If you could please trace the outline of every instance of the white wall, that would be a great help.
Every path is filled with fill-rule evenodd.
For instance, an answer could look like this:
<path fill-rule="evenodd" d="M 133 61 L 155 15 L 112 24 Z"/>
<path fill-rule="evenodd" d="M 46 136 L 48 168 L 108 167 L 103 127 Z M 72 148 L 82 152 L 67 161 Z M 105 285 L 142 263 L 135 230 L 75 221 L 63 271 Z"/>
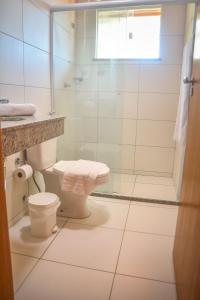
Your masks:
<path fill-rule="evenodd" d="M 63 153 L 61 157 L 65 159 L 74 159 L 83 158 L 101 161 L 106 163 L 116 172 L 172 176 L 173 170 L 175 147 L 173 136 L 179 92 L 185 21 L 185 6 L 163 6 L 161 29 L 161 60 L 157 62 L 137 61 L 97 61 L 93 60 L 95 48 L 95 11 L 76 12 L 76 36 L 75 59 L 76 68 L 75 77 L 83 77 L 83 82 L 77 82 L 67 96 L 60 96 L 60 107 L 68 116 L 66 123 L 66 138 L 62 142 Z M 71 92 L 75 87 L 75 95 Z"/>
<path fill-rule="evenodd" d="M 40 1 L 16 0 L 0 0 L 0 90 L 0 98 L 8 98 L 11 102 L 18 103 L 25 103 L 30 102 L 36 105 L 38 113 L 48 114 L 50 110 L 50 63 L 49 54 L 50 50 L 49 35 L 49 13 L 46 7 Z M 28 194 L 27 183 L 16 183 L 12 175 L 15 168 L 14 160 L 18 157 L 22 157 L 22 153 L 18 153 L 7 158 L 5 162 L 6 170 L 6 180 L 7 184 L 6 189 L 8 216 L 10 223 L 20 216 L 26 206 L 22 198 Z"/>

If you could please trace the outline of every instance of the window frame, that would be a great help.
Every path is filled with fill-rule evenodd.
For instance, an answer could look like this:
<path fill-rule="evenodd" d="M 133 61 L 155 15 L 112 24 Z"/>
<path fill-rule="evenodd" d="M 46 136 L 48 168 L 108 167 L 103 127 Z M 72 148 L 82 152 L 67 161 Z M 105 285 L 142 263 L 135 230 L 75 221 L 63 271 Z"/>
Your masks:
<path fill-rule="evenodd" d="M 101 62 L 105 61 L 120 62 L 128 62 L 126 63 L 133 62 L 135 63 L 140 62 L 158 62 L 162 61 L 161 54 L 161 36 L 162 16 L 162 5 L 158 6 L 138 7 L 128 7 L 120 8 L 121 11 L 121 9 L 124 10 L 133 9 L 137 10 L 142 9 L 150 9 L 154 8 L 156 9 L 160 9 L 160 23 L 159 42 L 159 57 L 157 58 L 136 58 L 132 57 L 132 58 L 127 57 L 121 58 L 99 58 L 97 57 L 98 47 L 98 28 L 99 24 L 98 19 L 98 11 L 100 10 L 96 10 L 96 25 L 95 46 L 95 51 L 93 60 L 94 62 L 103 61 Z M 110 9 L 101 9 L 101 11 L 111 11 L 115 10 L 112 8 L 108 8 Z"/>

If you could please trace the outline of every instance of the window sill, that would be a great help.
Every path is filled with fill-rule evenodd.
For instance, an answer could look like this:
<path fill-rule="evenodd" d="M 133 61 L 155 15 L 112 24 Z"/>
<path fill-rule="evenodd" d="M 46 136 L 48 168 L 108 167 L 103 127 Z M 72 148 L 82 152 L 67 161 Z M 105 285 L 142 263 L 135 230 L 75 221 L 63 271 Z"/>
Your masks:
<path fill-rule="evenodd" d="M 152 58 L 147 59 L 141 58 L 113 58 L 115 59 L 109 58 L 93 58 L 93 61 L 118 61 L 116 62 L 120 61 L 135 62 L 159 62 L 163 60 L 160 58 L 150 59 Z"/>

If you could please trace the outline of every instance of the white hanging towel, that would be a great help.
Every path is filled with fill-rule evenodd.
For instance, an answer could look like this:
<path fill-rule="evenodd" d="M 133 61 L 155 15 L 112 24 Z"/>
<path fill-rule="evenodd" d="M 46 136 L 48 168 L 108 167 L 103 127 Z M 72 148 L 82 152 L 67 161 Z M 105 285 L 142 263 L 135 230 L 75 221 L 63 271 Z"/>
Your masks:
<path fill-rule="evenodd" d="M 193 56 L 193 41 L 192 39 L 187 42 L 184 48 L 183 55 L 183 61 L 181 77 L 181 81 L 180 92 L 178 108 L 176 120 L 176 122 L 174 134 L 174 140 L 179 143 L 180 143 L 185 146 L 186 140 L 187 127 L 188 119 L 188 111 L 190 96 L 190 89 L 191 85 L 189 84 L 184 84 L 182 80 L 186 77 L 190 78 L 191 76 L 191 70 L 192 66 L 191 63 Z"/>
<path fill-rule="evenodd" d="M 69 161 L 68 162 L 68 166 L 64 173 L 62 183 L 62 187 L 61 187 L 63 191 L 71 192 L 78 195 L 86 195 L 90 194 L 96 184 L 96 179 L 101 169 L 104 164 L 92 161 L 84 160 L 79 160 L 77 161 L 71 161 L 71 165 Z"/>
<path fill-rule="evenodd" d="M 36 111 L 35 105 L 31 104 L 21 104 L 9 103 L 7 104 L 0 104 L 0 116 L 27 116 L 34 115 Z"/>

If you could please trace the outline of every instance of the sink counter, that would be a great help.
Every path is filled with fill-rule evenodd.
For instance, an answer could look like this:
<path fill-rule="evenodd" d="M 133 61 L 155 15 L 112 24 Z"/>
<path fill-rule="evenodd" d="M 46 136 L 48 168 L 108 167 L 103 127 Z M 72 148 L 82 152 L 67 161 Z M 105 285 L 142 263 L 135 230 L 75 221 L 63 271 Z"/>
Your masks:
<path fill-rule="evenodd" d="M 61 135 L 64 133 L 64 121 L 65 117 L 57 115 L 49 116 L 51 115 L 35 115 L 37 116 L 24 117 L 24 120 L 18 121 L 2 121 L 1 123 L 3 144 L 3 149 L 4 157 L 6 157 L 17 152 L 22 151 L 30 147 Z"/>

